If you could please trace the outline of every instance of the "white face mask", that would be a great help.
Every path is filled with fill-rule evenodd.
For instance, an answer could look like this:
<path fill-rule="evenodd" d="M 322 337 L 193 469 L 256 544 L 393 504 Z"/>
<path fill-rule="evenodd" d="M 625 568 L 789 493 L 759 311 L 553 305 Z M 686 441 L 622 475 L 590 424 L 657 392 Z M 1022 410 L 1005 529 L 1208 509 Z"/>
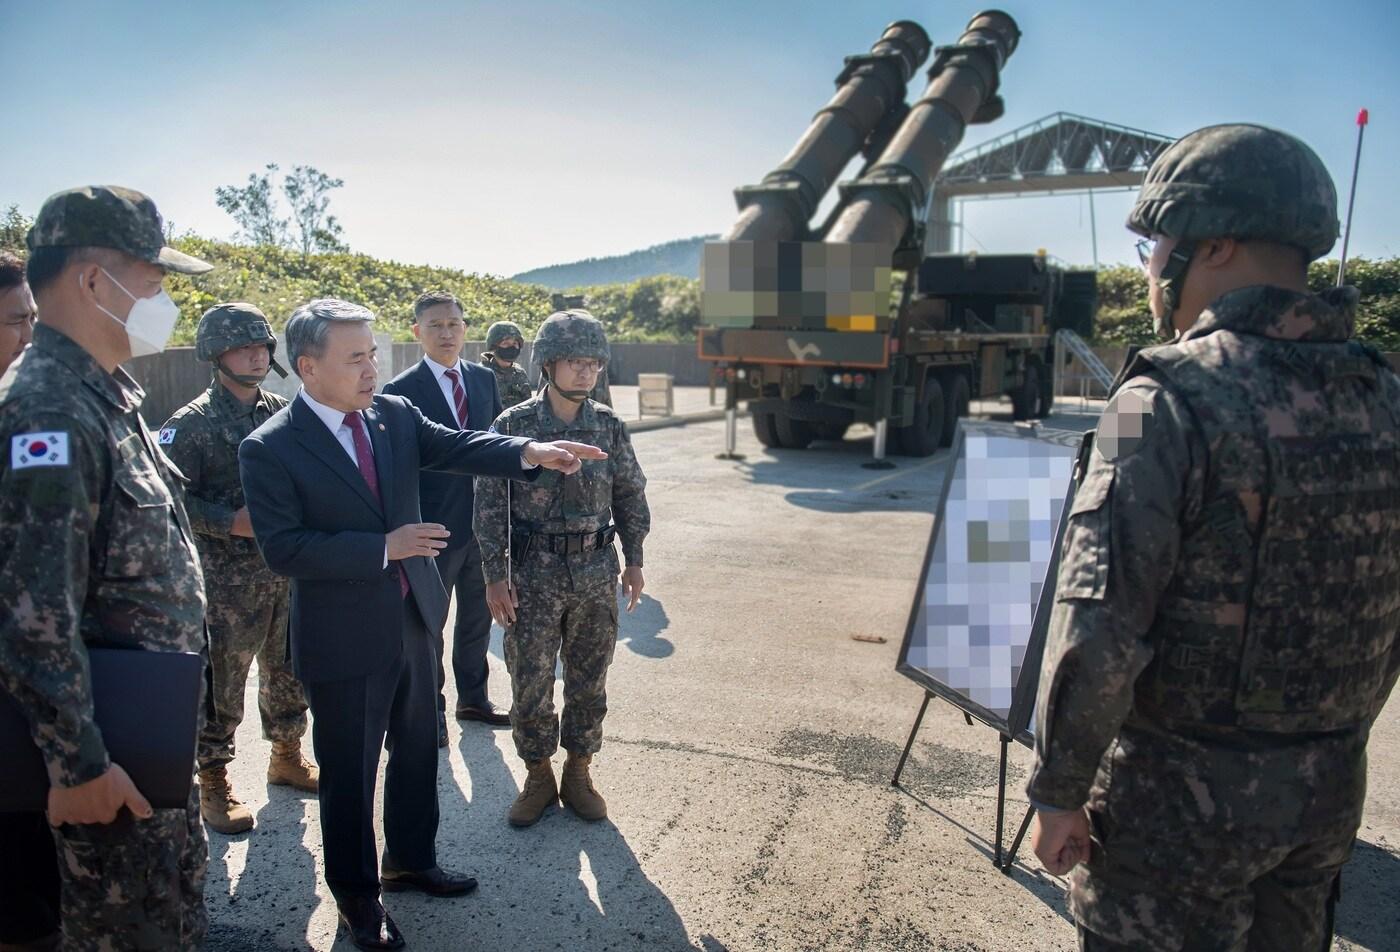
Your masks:
<path fill-rule="evenodd" d="M 154 295 L 147 298 L 137 298 L 103 268 L 99 269 L 134 302 L 124 321 L 100 304 L 96 304 L 105 314 L 125 328 L 133 357 L 158 354 L 165 349 L 179 316 L 179 308 L 163 288 Z"/>

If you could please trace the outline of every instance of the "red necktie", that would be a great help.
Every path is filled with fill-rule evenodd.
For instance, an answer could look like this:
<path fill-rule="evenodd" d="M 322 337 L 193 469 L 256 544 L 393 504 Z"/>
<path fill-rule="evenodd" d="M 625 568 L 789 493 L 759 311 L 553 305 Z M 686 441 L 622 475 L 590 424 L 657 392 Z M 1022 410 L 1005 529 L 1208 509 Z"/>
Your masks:
<path fill-rule="evenodd" d="M 371 445 L 360 414 L 354 412 L 345 414 L 344 424 L 351 429 L 358 468 L 375 499 L 383 506 Z M 406 597 L 410 589 L 409 582 L 401 560 L 398 563 L 401 596 Z"/>
<path fill-rule="evenodd" d="M 454 368 L 445 371 L 445 375 L 451 380 L 455 408 L 460 428 L 467 429 L 468 421 L 468 405 L 464 389 L 460 381 L 458 370 Z"/>

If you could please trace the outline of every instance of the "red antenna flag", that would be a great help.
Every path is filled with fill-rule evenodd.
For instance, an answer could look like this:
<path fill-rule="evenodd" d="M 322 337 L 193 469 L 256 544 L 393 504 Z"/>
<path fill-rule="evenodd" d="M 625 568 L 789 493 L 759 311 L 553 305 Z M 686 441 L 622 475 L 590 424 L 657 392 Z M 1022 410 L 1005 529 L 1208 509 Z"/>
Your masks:
<path fill-rule="evenodd" d="M 1362 108 L 1358 113 L 1356 122 L 1358 126 L 1366 126 L 1369 121 L 1369 112 L 1366 108 Z"/>

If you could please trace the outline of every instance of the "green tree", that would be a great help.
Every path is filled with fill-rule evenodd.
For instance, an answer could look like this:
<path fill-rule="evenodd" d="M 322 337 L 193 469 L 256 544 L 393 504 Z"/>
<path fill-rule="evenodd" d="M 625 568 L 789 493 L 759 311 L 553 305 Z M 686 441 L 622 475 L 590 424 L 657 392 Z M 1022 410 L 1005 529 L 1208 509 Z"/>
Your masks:
<path fill-rule="evenodd" d="M 282 191 L 291 208 L 291 220 L 296 229 L 295 238 L 304 256 L 316 252 L 332 252 L 349 250 L 342 239 L 342 228 L 335 216 L 328 214 L 329 192 L 343 186 L 344 182 L 310 166 L 299 165 L 283 180 Z"/>
<path fill-rule="evenodd" d="M 215 188 L 216 204 L 231 216 L 239 226 L 238 238 L 254 245 L 285 246 L 289 239 L 288 219 L 279 215 L 272 181 L 279 168 L 275 163 L 269 163 L 262 174 L 250 173 L 246 186 L 219 186 Z"/>
<path fill-rule="evenodd" d="M 0 251 L 7 251 L 24 258 L 27 253 L 25 242 L 26 235 L 33 221 L 21 213 L 17 204 L 10 204 L 0 219 Z"/>

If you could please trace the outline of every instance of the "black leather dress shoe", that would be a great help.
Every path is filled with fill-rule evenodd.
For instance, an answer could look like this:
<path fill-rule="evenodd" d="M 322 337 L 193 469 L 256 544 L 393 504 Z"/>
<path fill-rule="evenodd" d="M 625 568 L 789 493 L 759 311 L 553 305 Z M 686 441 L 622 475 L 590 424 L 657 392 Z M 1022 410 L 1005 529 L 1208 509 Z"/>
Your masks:
<path fill-rule="evenodd" d="M 444 897 L 462 895 L 475 891 L 479 883 L 475 878 L 449 872 L 438 867 L 418 872 L 399 871 L 386 867 L 381 871 L 381 880 L 384 890 L 392 892 L 415 890 L 437 897 Z"/>
<path fill-rule="evenodd" d="M 339 918 L 349 931 L 354 945 L 363 950 L 390 950 L 403 948 L 405 944 L 403 937 L 377 897 L 369 896 L 360 896 L 337 901 Z"/>
<path fill-rule="evenodd" d="M 510 718 L 509 713 L 498 709 L 491 702 L 487 702 L 483 705 L 472 705 L 458 706 L 456 710 L 456 719 L 461 720 L 472 720 L 482 722 L 495 727 L 503 727 L 510 726 Z"/>
<path fill-rule="evenodd" d="M 438 722 L 438 744 L 439 748 L 447 748 L 449 745 L 449 741 L 446 722 L 445 711 L 439 711 Z"/>

